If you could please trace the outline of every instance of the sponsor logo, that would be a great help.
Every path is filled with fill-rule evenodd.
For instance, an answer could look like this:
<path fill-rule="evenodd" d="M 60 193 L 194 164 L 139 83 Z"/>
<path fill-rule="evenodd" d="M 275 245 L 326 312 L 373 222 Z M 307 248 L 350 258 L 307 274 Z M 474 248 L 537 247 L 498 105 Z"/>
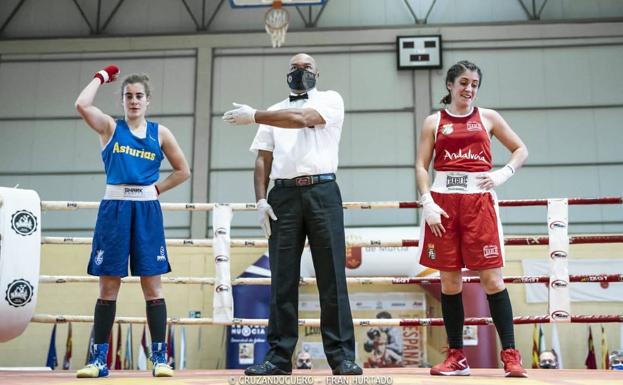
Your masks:
<path fill-rule="evenodd" d="M 216 286 L 215 291 L 218 293 L 224 292 L 228 292 L 230 290 L 229 286 L 224 284 L 219 284 L 221 285 Z"/>
<path fill-rule="evenodd" d="M 225 255 L 217 255 L 215 258 L 215 262 L 218 263 L 224 263 L 229 261 L 229 257 Z"/>
<path fill-rule="evenodd" d="M 245 247 L 250 247 L 255 246 L 255 241 L 248 241 L 248 240 L 244 242 Z"/>
<path fill-rule="evenodd" d="M 104 250 L 100 250 L 102 249 L 98 250 L 97 249 L 94 261 L 97 266 L 101 265 L 103 261 Z"/>
<path fill-rule="evenodd" d="M 430 326 L 432 322 L 431 319 L 427 318 L 423 318 L 425 319 L 421 319 L 420 324 L 422 326 Z"/>
<path fill-rule="evenodd" d="M 14 307 L 20 307 L 24 306 L 31 301 L 34 294 L 34 288 L 30 282 L 24 279 L 16 279 L 9 284 L 6 291 L 5 295 L 5 299 L 8 303 L 10 305 Z"/>
<path fill-rule="evenodd" d="M 467 186 L 468 178 L 467 174 L 448 174 L 446 180 L 446 188 L 449 190 L 463 190 L 463 191 L 467 190 Z"/>
<path fill-rule="evenodd" d="M 225 228 L 221 227 L 220 227 L 215 230 L 215 235 L 219 235 L 223 236 L 227 235 L 227 230 Z"/>
<path fill-rule="evenodd" d="M 187 203 L 185 206 L 186 209 L 194 209 L 196 208 L 195 204 L 193 204 Z"/>
<path fill-rule="evenodd" d="M 482 126 L 480 123 L 480 122 L 469 121 L 468 123 L 467 121 L 467 131 L 478 131 L 482 130 Z"/>
<path fill-rule="evenodd" d="M 362 247 L 348 247 L 346 250 L 346 268 L 351 269 L 356 269 L 361 266 L 362 262 Z"/>
<path fill-rule="evenodd" d="M 231 334 L 234 335 L 240 335 L 244 337 L 248 337 L 258 335 L 264 335 L 266 334 L 265 327 L 253 326 L 249 326 L 246 325 L 242 326 L 232 326 L 231 329 Z"/>
<path fill-rule="evenodd" d="M 570 314 L 567 312 L 563 310 L 559 310 L 552 312 L 551 316 L 553 319 L 562 320 L 568 319 L 570 318 Z"/>
<path fill-rule="evenodd" d="M 379 240 L 371 240 L 370 243 L 371 246 L 381 246 L 382 242 Z"/>
<path fill-rule="evenodd" d="M 167 261 L 166 260 L 165 250 L 164 246 L 161 246 L 160 249 L 160 254 L 156 257 L 156 261 L 159 262 Z"/>
<path fill-rule="evenodd" d="M 26 210 L 20 210 L 12 214 L 11 221 L 11 228 L 18 234 L 22 236 L 28 236 L 32 234 L 36 231 L 37 227 L 37 219 L 35 215 L 30 212 Z"/>
<path fill-rule="evenodd" d="M 482 151 L 477 154 L 473 153 L 471 149 L 464 153 L 462 149 L 459 149 L 459 151 L 455 153 L 451 153 L 445 149 L 443 159 L 452 161 L 453 160 L 465 159 L 466 160 L 474 160 L 483 162 L 487 162 L 485 158 Z"/>
<path fill-rule="evenodd" d="M 483 254 L 485 258 L 494 258 L 499 256 L 499 250 L 497 245 L 485 245 L 483 248 Z"/>
<path fill-rule="evenodd" d="M 567 258 L 567 253 L 564 251 L 558 250 L 550 253 L 550 258 L 553 259 L 558 259 Z"/>
<path fill-rule="evenodd" d="M 450 122 L 450 124 L 447 124 L 443 125 L 441 130 L 442 134 L 447 135 L 448 135 L 452 134 L 453 130 L 453 126 Z"/>
<path fill-rule="evenodd" d="M 564 280 L 554 280 L 550 284 L 552 288 L 565 288 L 568 286 L 568 282 Z"/>
<path fill-rule="evenodd" d="M 78 206 L 79 205 L 75 202 L 67 202 L 67 208 L 77 208 Z"/>
<path fill-rule="evenodd" d="M 566 223 L 565 223 L 562 221 L 555 221 L 551 223 L 550 222 L 549 228 L 553 230 L 554 229 L 558 228 L 562 228 L 563 229 L 567 227 Z"/>
<path fill-rule="evenodd" d="M 427 249 L 427 255 L 429 259 L 434 260 L 436 259 L 435 246 L 434 244 L 430 243 L 429 242 Z"/>
<path fill-rule="evenodd" d="M 143 190 L 145 190 L 141 187 L 125 187 L 124 190 L 124 196 L 138 196 L 143 194 Z"/>
<path fill-rule="evenodd" d="M 520 281 L 518 282 L 527 283 L 534 283 L 538 282 L 538 278 L 536 277 L 522 277 Z"/>
<path fill-rule="evenodd" d="M 370 325 L 370 321 L 364 320 L 359 322 L 359 326 L 368 326 Z"/>
<path fill-rule="evenodd" d="M 194 245 L 194 241 L 191 239 L 184 239 L 183 241 L 183 245 Z"/>

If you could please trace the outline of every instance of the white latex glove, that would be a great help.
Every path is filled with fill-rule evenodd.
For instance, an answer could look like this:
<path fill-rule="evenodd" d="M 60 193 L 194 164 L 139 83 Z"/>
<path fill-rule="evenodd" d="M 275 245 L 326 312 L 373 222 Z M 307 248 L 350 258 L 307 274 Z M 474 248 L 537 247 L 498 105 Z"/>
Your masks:
<path fill-rule="evenodd" d="M 507 164 L 503 167 L 495 171 L 489 173 L 485 176 L 478 177 L 480 180 L 479 187 L 488 190 L 498 186 L 506 182 L 509 178 L 513 176 L 515 171 L 512 166 Z"/>
<path fill-rule="evenodd" d="M 277 221 L 277 218 L 273 211 L 272 207 L 267 203 L 266 199 L 260 199 L 256 204 L 258 219 L 260 226 L 263 230 L 266 238 L 270 238 L 271 232 L 270 219 Z"/>
<path fill-rule="evenodd" d="M 435 203 L 430 193 L 425 193 L 421 198 L 422 207 L 423 207 L 422 215 L 426 222 L 429 226 L 434 235 L 438 236 L 442 236 L 445 231 L 445 229 L 441 223 L 441 215 L 446 216 L 444 217 L 449 218 L 448 214 Z"/>
<path fill-rule="evenodd" d="M 239 104 L 234 101 L 233 106 L 238 108 L 228 111 L 223 115 L 222 119 L 226 122 L 235 125 L 246 125 L 255 123 L 255 116 L 256 110 L 249 106 L 244 104 Z"/>

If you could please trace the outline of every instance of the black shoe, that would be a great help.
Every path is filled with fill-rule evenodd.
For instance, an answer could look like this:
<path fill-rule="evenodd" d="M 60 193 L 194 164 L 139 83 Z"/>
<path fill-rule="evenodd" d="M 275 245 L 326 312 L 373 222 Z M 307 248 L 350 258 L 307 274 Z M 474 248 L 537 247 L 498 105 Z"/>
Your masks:
<path fill-rule="evenodd" d="M 259 376 L 280 375 L 291 375 L 291 371 L 286 371 L 279 368 L 269 361 L 265 361 L 264 363 L 251 366 L 244 370 L 244 374 L 248 376 Z"/>
<path fill-rule="evenodd" d="M 337 367 L 332 370 L 333 375 L 363 375 L 363 370 L 357 364 L 352 361 L 348 360 L 343 360 Z"/>

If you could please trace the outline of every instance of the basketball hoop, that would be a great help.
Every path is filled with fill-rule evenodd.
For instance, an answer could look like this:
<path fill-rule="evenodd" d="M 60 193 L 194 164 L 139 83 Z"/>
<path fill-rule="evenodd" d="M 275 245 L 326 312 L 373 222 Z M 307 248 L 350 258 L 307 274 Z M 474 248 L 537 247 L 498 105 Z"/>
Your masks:
<path fill-rule="evenodd" d="M 280 47 L 284 42 L 286 33 L 289 23 L 290 18 L 288 13 L 282 6 L 282 1 L 273 1 L 272 6 L 265 14 L 265 30 L 270 35 L 273 48 Z"/>

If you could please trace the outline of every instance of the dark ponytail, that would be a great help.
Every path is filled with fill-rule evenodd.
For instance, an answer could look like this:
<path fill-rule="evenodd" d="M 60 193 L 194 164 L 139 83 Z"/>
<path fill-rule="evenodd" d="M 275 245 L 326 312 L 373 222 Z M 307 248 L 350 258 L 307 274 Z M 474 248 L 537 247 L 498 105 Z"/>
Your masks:
<path fill-rule="evenodd" d="M 480 88 L 482 81 L 482 72 L 480 68 L 475 64 L 466 60 L 462 60 L 453 65 L 447 72 L 445 84 L 447 88 L 447 83 L 453 83 L 456 78 L 468 70 L 477 72 L 479 76 L 479 81 L 478 88 Z M 447 105 L 451 103 L 452 98 L 450 92 L 441 99 L 441 104 Z"/>

